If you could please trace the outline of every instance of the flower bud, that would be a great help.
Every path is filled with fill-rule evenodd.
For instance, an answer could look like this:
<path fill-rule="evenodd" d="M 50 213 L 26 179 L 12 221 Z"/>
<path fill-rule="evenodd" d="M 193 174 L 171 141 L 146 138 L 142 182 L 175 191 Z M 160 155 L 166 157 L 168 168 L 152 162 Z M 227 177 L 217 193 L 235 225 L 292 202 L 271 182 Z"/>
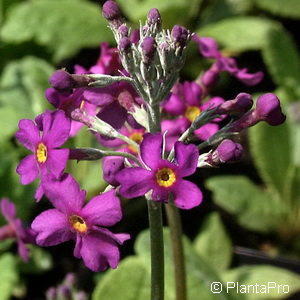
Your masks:
<path fill-rule="evenodd" d="M 139 42 L 140 38 L 140 33 L 139 29 L 134 29 L 131 33 L 130 37 L 130 41 L 135 44 L 137 44 Z"/>
<path fill-rule="evenodd" d="M 286 117 L 282 112 L 279 99 L 278 99 L 276 95 L 271 93 L 266 93 L 268 94 L 261 95 L 258 99 L 256 105 L 256 109 L 255 109 L 257 117 L 265 121 L 270 125 L 274 126 L 282 124 L 285 121 Z"/>
<path fill-rule="evenodd" d="M 253 101 L 251 95 L 246 93 L 239 93 L 235 99 L 226 101 L 222 104 L 218 110 L 219 115 L 220 114 L 243 114 L 250 110 L 253 104 Z"/>
<path fill-rule="evenodd" d="M 122 15 L 121 16 L 121 11 L 118 5 L 115 1 L 109 0 L 105 2 L 102 8 L 102 13 L 105 19 L 109 20 L 107 21 L 112 21 L 120 19 Z"/>
<path fill-rule="evenodd" d="M 232 141 L 228 139 L 224 139 L 213 153 L 213 159 L 214 161 L 218 161 L 222 163 L 227 163 L 236 161 L 241 159 L 241 158 L 243 154 L 243 147 L 239 144 Z"/>
<path fill-rule="evenodd" d="M 76 74 L 71 74 L 63 70 L 56 70 L 51 76 L 49 80 L 50 85 L 56 90 L 60 92 L 61 93 L 69 93 L 71 92 L 73 88 L 84 87 L 88 86 L 93 80 L 86 75 L 84 74 L 80 75 Z"/>
<path fill-rule="evenodd" d="M 147 21 L 147 23 L 149 26 L 154 25 L 152 26 L 156 25 L 158 29 L 159 28 L 161 27 L 162 20 L 161 22 L 161 16 L 158 10 L 159 9 L 153 8 L 148 12 Z"/>
<path fill-rule="evenodd" d="M 129 38 L 127 37 L 122 37 L 120 41 L 118 47 L 120 52 L 123 53 L 128 53 L 130 52 L 132 43 L 131 42 Z"/>
<path fill-rule="evenodd" d="M 171 34 L 176 43 L 177 44 L 181 47 L 184 47 L 186 45 L 188 38 L 189 33 L 187 29 L 185 27 L 177 25 L 175 25 L 172 29 Z"/>
<path fill-rule="evenodd" d="M 156 43 L 154 38 L 150 37 L 146 37 L 143 41 L 142 40 L 141 47 L 143 55 L 143 59 L 144 63 L 149 64 L 153 58 L 156 50 Z"/>
<path fill-rule="evenodd" d="M 59 91 L 69 91 L 73 89 L 71 88 L 74 88 L 76 84 L 74 79 L 71 74 L 67 72 L 64 70 L 58 70 L 54 72 L 49 79 L 49 82 L 51 86 L 55 89 Z"/>
<path fill-rule="evenodd" d="M 128 37 L 129 31 L 128 27 L 124 24 L 123 24 L 118 28 L 118 32 L 121 38 L 126 37 Z"/>

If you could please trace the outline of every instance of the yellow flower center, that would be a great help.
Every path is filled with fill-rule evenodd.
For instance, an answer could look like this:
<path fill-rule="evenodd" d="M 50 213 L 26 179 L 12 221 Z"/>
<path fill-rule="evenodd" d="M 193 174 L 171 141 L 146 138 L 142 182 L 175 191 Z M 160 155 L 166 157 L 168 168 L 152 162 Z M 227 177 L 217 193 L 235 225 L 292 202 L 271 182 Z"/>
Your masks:
<path fill-rule="evenodd" d="M 185 112 L 185 117 L 191 122 L 192 122 L 200 115 L 201 111 L 199 107 L 193 106 L 188 106 Z"/>
<path fill-rule="evenodd" d="M 88 228 L 85 222 L 82 217 L 75 215 L 73 215 L 69 217 L 69 221 L 73 228 L 80 233 L 85 233 L 88 229 Z"/>
<path fill-rule="evenodd" d="M 138 144 L 140 144 L 142 142 L 143 138 L 143 133 L 141 132 L 133 132 L 133 133 L 129 135 L 129 138 L 134 141 Z M 128 148 L 132 153 L 136 154 L 138 153 L 138 149 L 134 146 L 129 144 L 128 147 Z"/>
<path fill-rule="evenodd" d="M 39 143 L 36 151 L 36 156 L 39 163 L 45 163 L 47 159 L 47 148 L 44 143 Z"/>
<path fill-rule="evenodd" d="M 176 181 L 176 175 L 174 171 L 172 169 L 168 168 L 161 168 L 163 169 L 159 169 L 156 173 L 156 178 L 158 185 L 165 187 L 169 187 L 173 185 Z"/>

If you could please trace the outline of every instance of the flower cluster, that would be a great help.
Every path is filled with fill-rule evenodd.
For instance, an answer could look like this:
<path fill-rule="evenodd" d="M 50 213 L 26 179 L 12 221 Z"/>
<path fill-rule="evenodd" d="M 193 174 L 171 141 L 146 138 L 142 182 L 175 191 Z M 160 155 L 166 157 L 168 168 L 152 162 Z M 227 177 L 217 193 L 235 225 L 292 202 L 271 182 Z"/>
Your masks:
<path fill-rule="evenodd" d="M 75 65 L 75 75 L 59 69 L 49 79 L 51 87 L 46 92 L 46 98 L 57 110 L 44 112 L 33 121 L 21 119 L 16 139 L 32 152 L 21 161 L 17 169 L 22 184 L 27 184 L 39 177 L 40 182 L 35 199 L 40 200 L 44 194 L 53 206 L 36 217 L 32 224 L 37 244 L 43 246 L 53 246 L 69 240 L 75 240 L 74 256 L 82 259 L 87 267 L 94 271 L 117 267 L 120 257 L 118 245 L 129 239 L 129 234 L 115 234 L 106 229 L 123 219 L 118 194 L 129 199 L 145 195 L 148 200 L 173 205 L 181 209 L 190 209 L 202 203 L 202 193 L 198 186 L 185 178 L 195 173 L 198 167 L 216 167 L 223 163 L 231 163 L 241 158 L 243 150 L 241 145 L 231 139 L 241 131 L 263 120 L 272 126 L 281 124 L 285 119 L 277 96 L 270 93 L 259 96 L 254 109 L 251 94 L 239 93 L 235 99 L 226 100 L 221 97 L 210 97 L 210 91 L 216 83 L 220 72 L 226 71 L 248 85 L 257 84 L 263 77 L 261 72 L 250 74 L 247 69 L 239 69 L 235 60 L 222 55 L 214 39 L 195 36 L 184 27 L 177 25 L 170 30 L 162 30 L 162 20 L 158 9 L 150 9 L 145 24 L 135 31 L 128 28 L 116 2 L 109 0 L 103 5 L 103 15 L 108 21 L 117 42 L 117 48 L 111 48 L 106 44 L 101 44 L 101 53 L 97 63 L 88 70 Z M 91 199 L 85 204 L 86 193 L 70 174 L 64 173 L 68 159 L 85 160 L 103 159 L 103 177 L 111 186 L 109 190 Z M 194 81 L 179 82 L 179 73 L 184 64 L 186 48 L 191 40 L 198 43 L 201 56 L 214 60 L 213 65 Z M 70 137 L 74 136 L 83 124 L 88 127 L 102 148 L 78 148 L 72 149 L 60 148 Z"/>

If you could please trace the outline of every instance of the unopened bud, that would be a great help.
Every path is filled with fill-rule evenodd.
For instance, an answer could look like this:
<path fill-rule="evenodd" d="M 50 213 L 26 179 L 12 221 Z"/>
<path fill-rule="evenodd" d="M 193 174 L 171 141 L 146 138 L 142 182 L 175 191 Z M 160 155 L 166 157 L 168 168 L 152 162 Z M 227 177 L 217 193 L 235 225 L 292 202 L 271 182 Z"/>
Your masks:
<path fill-rule="evenodd" d="M 172 29 L 171 34 L 177 45 L 178 43 L 180 47 L 184 47 L 186 45 L 188 38 L 189 33 L 187 29 L 185 27 L 177 25 L 175 25 Z"/>
<path fill-rule="evenodd" d="M 73 88 L 84 87 L 88 86 L 93 80 L 86 75 L 85 74 L 79 75 L 75 74 L 71 74 L 64 70 L 56 70 L 51 76 L 49 80 L 50 85 L 56 90 L 60 92 L 68 92 L 72 91 Z"/>
<path fill-rule="evenodd" d="M 253 104 L 253 101 L 251 95 L 246 93 L 241 93 L 237 95 L 235 99 L 226 101 L 219 107 L 218 112 L 220 114 L 243 114 L 250 110 Z"/>
<path fill-rule="evenodd" d="M 131 42 L 129 38 L 127 37 L 122 37 L 120 41 L 118 47 L 120 52 L 123 53 L 128 53 L 130 52 L 132 43 Z"/>
<path fill-rule="evenodd" d="M 107 19 L 114 29 L 115 28 L 119 28 L 122 24 L 123 23 L 121 10 L 116 2 L 111 0 L 109 0 L 105 2 L 102 8 L 102 13 L 105 19 Z"/>
<path fill-rule="evenodd" d="M 215 155 L 215 161 L 218 161 L 222 163 L 227 163 L 236 161 L 240 160 L 243 154 L 243 147 L 238 143 L 236 143 L 228 139 L 224 139 L 213 153 L 213 158 Z"/>
<path fill-rule="evenodd" d="M 154 25 L 158 26 L 156 27 L 159 28 L 161 27 L 162 20 L 161 22 L 161 16 L 158 10 L 159 9 L 153 8 L 148 12 L 147 21 L 147 22 L 149 26 Z"/>
<path fill-rule="evenodd" d="M 156 50 L 156 43 L 154 38 L 150 37 L 147 37 L 142 41 L 141 46 L 141 47 L 143 55 L 143 59 L 144 63 L 149 64 L 153 58 Z"/>
<path fill-rule="evenodd" d="M 107 21 L 112 21 L 120 18 L 121 16 L 121 11 L 118 5 L 115 1 L 109 0 L 105 2 L 102 8 L 102 13 L 105 19 L 109 20 Z"/>
<path fill-rule="evenodd" d="M 118 28 L 118 32 L 121 38 L 128 37 L 129 31 L 128 27 L 124 24 L 123 24 Z"/>

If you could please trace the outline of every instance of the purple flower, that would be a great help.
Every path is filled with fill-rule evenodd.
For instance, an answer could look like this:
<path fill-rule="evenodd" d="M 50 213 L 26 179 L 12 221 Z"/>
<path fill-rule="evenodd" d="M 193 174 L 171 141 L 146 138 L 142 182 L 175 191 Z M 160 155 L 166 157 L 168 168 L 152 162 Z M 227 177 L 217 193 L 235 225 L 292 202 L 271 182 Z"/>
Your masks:
<path fill-rule="evenodd" d="M 216 61 L 212 66 L 210 72 L 205 74 L 204 78 L 201 79 L 203 84 L 210 86 L 215 83 L 217 78 L 217 74 L 223 71 L 227 72 L 238 79 L 245 84 L 250 86 L 258 84 L 262 80 L 263 76 L 263 72 L 249 73 L 246 68 L 240 69 L 237 66 L 236 60 L 230 57 L 226 57 L 219 51 L 217 42 L 213 38 L 207 37 L 201 37 L 194 35 L 192 39 L 194 41 L 198 44 L 199 50 L 204 57 L 211 58 L 215 59 Z"/>
<path fill-rule="evenodd" d="M 62 175 L 68 159 L 69 153 L 69 149 L 57 149 L 65 143 L 69 136 L 70 130 L 70 120 L 65 115 L 63 111 L 59 110 L 54 112 L 47 111 L 36 118 L 37 125 L 32 120 L 24 119 L 19 122 L 19 129 L 16 134 L 18 141 L 29 150 L 33 152 L 33 154 L 27 156 L 18 164 L 16 171 L 21 177 L 21 184 L 28 184 L 35 180 L 40 175 L 42 180 L 48 174 L 50 174 L 56 178 L 58 178 Z M 42 196 L 42 190 L 40 186 L 35 197 L 39 200 Z M 41 130 L 43 134 L 39 134 Z"/>
<path fill-rule="evenodd" d="M 71 240 L 76 240 L 74 252 L 74 256 L 78 258 L 82 258 L 86 266 L 95 272 L 104 270 L 109 266 L 115 269 L 119 262 L 120 256 L 117 244 L 121 244 L 130 237 L 128 234 L 114 234 L 104 227 L 112 226 L 121 220 L 122 216 L 121 208 L 119 199 L 115 196 L 115 190 L 111 190 L 100 195 L 93 197 L 85 206 L 86 191 L 80 189 L 78 184 L 71 175 L 65 174 L 61 181 L 53 181 L 49 180 L 43 187 L 46 195 L 55 208 L 44 211 L 36 217 L 32 224 L 32 228 L 37 234 L 36 240 L 38 245 L 43 246 L 53 246 Z"/>
<path fill-rule="evenodd" d="M 176 206 L 183 209 L 190 209 L 200 204 L 202 200 L 202 193 L 195 184 L 194 184 L 182 178 L 193 174 L 197 167 L 198 158 L 199 154 L 196 145 L 186 145 L 181 142 L 175 142 L 175 162 L 170 162 L 162 158 L 163 144 L 163 136 L 159 134 L 145 134 L 142 142 L 140 145 L 141 158 L 146 168 L 138 167 L 128 168 L 124 169 L 117 174 L 115 178 L 120 184 L 120 194 L 127 198 L 132 198 L 144 195 L 152 189 L 152 200 L 162 202 L 167 202 L 170 194 L 172 194 Z"/>
<path fill-rule="evenodd" d="M 198 84 L 194 82 L 189 82 L 187 81 L 182 84 L 177 84 L 173 92 L 167 100 L 162 105 L 165 111 L 173 115 L 182 116 L 186 121 L 188 125 L 192 123 L 204 110 L 216 107 L 224 102 L 224 99 L 220 97 L 214 97 L 210 99 L 206 102 L 202 104 L 202 88 Z M 218 131 L 219 127 L 216 123 L 208 123 L 193 132 L 201 140 L 206 140 Z M 219 118 L 212 121 L 219 121 L 223 118 Z"/>
<path fill-rule="evenodd" d="M 17 240 L 18 248 L 18 252 L 23 261 L 27 262 L 29 258 L 29 251 L 25 244 L 26 243 L 34 243 L 34 233 L 29 229 L 24 228 L 21 220 L 16 218 L 16 209 L 14 204 L 6 198 L 2 198 L 0 202 L 0 212 L 4 217 L 8 224 L 0 227 L 0 241 L 9 238 L 14 238 Z"/>

